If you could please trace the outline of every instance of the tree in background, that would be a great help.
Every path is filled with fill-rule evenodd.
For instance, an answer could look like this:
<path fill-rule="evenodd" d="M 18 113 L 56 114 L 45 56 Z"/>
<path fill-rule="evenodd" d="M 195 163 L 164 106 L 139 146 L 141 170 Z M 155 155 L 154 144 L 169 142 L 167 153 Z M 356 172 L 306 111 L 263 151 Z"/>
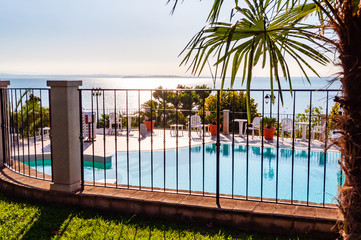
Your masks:
<path fill-rule="evenodd" d="M 220 110 L 222 111 L 226 109 L 230 110 L 230 122 L 233 117 L 233 111 L 234 113 L 234 119 L 247 119 L 247 108 L 246 99 L 247 97 L 245 92 L 241 91 L 224 91 L 221 96 L 220 101 Z M 205 102 L 205 112 L 210 111 L 209 115 L 215 115 L 217 108 L 217 95 L 210 95 Z M 252 97 L 250 101 L 251 116 L 252 120 L 255 116 L 261 116 L 257 111 L 257 107 L 258 105 Z M 199 115 L 202 116 L 202 108 L 199 109 Z M 230 130 L 233 130 L 233 125 L 230 123 Z"/>
<path fill-rule="evenodd" d="M 315 106 L 311 105 L 311 108 L 310 107 L 310 105 L 307 105 L 307 107 L 304 111 L 304 113 L 298 113 L 296 116 L 295 121 L 298 122 L 305 122 L 309 123 L 310 115 L 310 109 L 311 109 L 311 128 L 315 126 L 320 126 L 321 124 L 321 117 L 320 117 L 322 113 L 322 106 Z M 301 129 L 300 129 L 296 131 L 296 137 L 301 137 L 302 135 Z M 308 130 L 306 133 L 306 134 L 308 134 Z M 308 137 L 308 135 L 307 135 L 307 139 Z"/>
<path fill-rule="evenodd" d="M 205 89 L 210 89 L 205 85 L 198 85 L 194 87 L 188 87 L 180 84 L 176 87 L 180 91 L 165 90 L 161 86 L 156 89 L 153 93 L 153 100 L 149 100 L 143 104 L 142 108 L 147 107 L 149 110 L 151 102 L 153 102 L 153 119 L 156 120 L 155 126 L 164 127 L 177 122 L 180 124 L 186 124 L 186 118 L 190 115 L 195 114 L 196 110 L 203 106 L 203 99 L 206 99 L 210 94 L 212 92 Z"/>
<path fill-rule="evenodd" d="M 29 137 L 33 136 L 37 134 L 38 129 L 50 126 L 50 118 L 49 109 L 42 107 L 41 101 L 40 97 L 38 97 L 32 94 L 31 91 L 26 91 L 21 97 L 16 106 L 14 111 L 10 113 L 10 119 L 12 123 L 13 132 L 18 132 L 21 137 Z"/>

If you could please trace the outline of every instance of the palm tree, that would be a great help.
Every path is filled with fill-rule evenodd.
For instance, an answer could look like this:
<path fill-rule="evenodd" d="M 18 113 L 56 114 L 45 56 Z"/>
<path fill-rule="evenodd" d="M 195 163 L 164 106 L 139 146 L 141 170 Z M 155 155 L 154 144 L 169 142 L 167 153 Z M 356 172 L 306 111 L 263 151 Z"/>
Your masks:
<path fill-rule="evenodd" d="M 214 60 L 214 66 L 221 68 L 222 89 L 226 74 L 230 68 L 232 85 L 240 67 L 243 72 L 242 80 L 246 83 L 249 103 L 249 90 L 252 79 L 252 68 L 261 61 L 262 67 L 269 64 L 272 96 L 274 83 L 281 90 L 279 78 L 280 72 L 289 84 L 290 89 L 292 89 L 290 74 L 285 55 L 294 59 L 307 78 L 307 69 L 317 74 L 314 68 L 306 61 L 310 59 L 325 65 L 329 60 L 325 57 L 325 51 L 332 48 L 330 44 L 334 46 L 339 55 L 339 61 L 342 71 L 339 76 L 343 90 L 343 95 L 335 100 L 343 107 L 343 115 L 338 118 L 336 122 L 343 135 L 337 141 L 342 153 L 341 167 L 345 174 L 345 181 L 339 192 L 339 207 L 344 216 L 344 220 L 339 229 L 343 239 L 361 239 L 361 96 L 360 92 L 361 86 L 361 2 L 357 0 L 311 0 L 302 2 L 293 0 L 278 1 L 270 0 L 243 0 L 247 5 L 246 9 L 238 6 L 240 1 L 234 0 L 236 6 L 232 10 L 231 15 L 240 14 L 241 17 L 232 23 L 218 22 L 218 17 L 224 0 L 215 0 L 207 20 L 209 24 L 200 31 L 189 43 L 184 51 L 185 57 L 182 63 L 189 63 L 192 73 L 196 74 L 201 73 L 207 61 Z M 318 15 L 319 24 L 308 24 L 303 20 L 311 14 Z M 327 38 L 325 32 L 331 29 L 338 37 L 332 40 Z M 174 9 L 178 1 L 174 0 Z"/>

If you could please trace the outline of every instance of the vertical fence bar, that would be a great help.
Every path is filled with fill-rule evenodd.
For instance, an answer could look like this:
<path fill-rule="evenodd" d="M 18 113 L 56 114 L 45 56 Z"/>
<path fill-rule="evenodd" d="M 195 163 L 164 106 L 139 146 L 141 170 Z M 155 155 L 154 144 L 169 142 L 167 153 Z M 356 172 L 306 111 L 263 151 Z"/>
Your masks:
<path fill-rule="evenodd" d="M 280 91 L 282 90 L 278 90 L 278 99 L 277 116 L 277 141 L 276 152 L 277 150 L 276 157 L 276 203 L 278 203 L 278 183 L 279 175 L 278 171 L 279 165 L 279 138 L 280 120 L 279 112 L 280 110 Z"/>
<path fill-rule="evenodd" d="M 4 93 L 2 102 L 4 103 L 4 114 L 6 114 L 5 121 L 5 136 L 6 136 L 4 152 L 6 153 L 6 157 L 7 163 L 9 166 L 11 162 L 11 149 L 10 142 L 11 144 L 9 137 L 11 132 L 9 127 L 10 123 L 9 112 L 10 110 L 8 104 L 10 95 L 9 93 L 9 89 L 4 89 Z"/>
<path fill-rule="evenodd" d="M 17 90 L 15 89 L 15 101 L 16 107 L 15 105 L 16 122 L 16 126 L 17 142 L 17 158 L 18 166 L 17 170 L 19 173 L 21 169 L 20 160 L 20 139 L 19 122 L 19 118 L 17 106 L 18 101 L 17 100 Z"/>
<path fill-rule="evenodd" d="M 325 143 L 323 158 L 324 156 L 324 168 L 323 185 L 323 207 L 325 207 L 325 203 L 326 185 L 326 179 L 327 161 L 328 137 L 328 117 L 329 119 L 328 111 L 329 105 L 328 107 L 329 95 L 329 91 L 326 91 L 326 118 L 325 133 L 324 138 L 326 139 L 323 139 Z"/>
<path fill-rule="evenodd" d="M 205 127 L 203 124 L 202 128 L 203 132 L 202 145 L 202 167 L 203 165 L 202 172 L 202 194 L 204 197 L 205 189 Z M 202 122 L 204 125 L 205 121 L 205 91 L 202 91 L 202 110 L 203 108 L 202 115 Z"/>
<path fill-rule="evenodd" d="M 166 103 L 165 99 L 166 99 L 165 91 L 164 90 L 162 91 L 163 95 L 163 161 L 164 159 L 163 166 L 163 183 L 164 187 L 163 191 L 165 192 L 166 188 L 166 129 L 165 131 L 166 125 Z M 177 132 L 177 136 L 178 138 L 178 134 Z"/>
<path fill-rule="evenodd" d="M 0 95 L 1 113 L 1 121 L 2 135 L 2 139 L 3 161 L 2 165 L 3 165 L 7 164 L 6 159 L 7 161 L 6 154 L 6 135 L 5 130 L 6 132 L 6 125 L 7 127 L 5 120 L 6 112 L 4 108 L 5 106 L 4 102 L 7 102 L 8 100 L 9 99 L 5 99 L 5 92 L 4 94 L 5 89 L 1 88 L 0 89 Z"/>
<path fill-rule="evenodd" d="M 234 197 L 234 175 L 235 177 L 234 166 L 235 162 L 234 155 L 234 150 L 235 146 L 234 142 L 235 138 L 234 134 L 235 132 L 235 121 L 234 123 L 235 117 L 235 103 L 234 99 L 235 95 L 235 91 L 233 89 L 232 94 L 233 92 L 232 97 L 232 200 Z M 242 122 L 241 124 L 243 124 Z M 240 129 L 239 130 L 240 132 Z"/>
<path fill-rule="evenodd" d="M 36 122 L 35 117 L 35 100 L 34 89 L 32 89 L 32 96 L 33 112 L 32 110 L 33 114 L 32 115 L 34 123 L 33 131 L 34 137 L 33 135 L 34 143 L 34 152 L 35 168 L 35 177 L 37 177 L 37 159 L 36 142 L 36 127 L 35 120 Z"/>
<path fill-rule="evenodd" d="M 12 115 L 14 120 L 13 121 L 13 131 L 12 129 L 15 139 L 16 140 L 13 140 L 14 147 L 13 145 L 14 151 L 13 162 L 15 162 L 14 165 L 14 170 L 16 170 L 16 167 L 20 165 L 19 164 L 18 158 L 16 158 L 17 151 L 16 151 L 17 149 L 19 138 L 17 126 L 18 120 L 16 117 L 16 102 L 17 101 L 13 102 L 16 97 L 16 89 L 12 90 L 13 91 L 11 92 L 15 94 L 12 96 L 11 102 L 12 110 L 11 116 Z M 14 103 L 15 105 L 15 111 L 14 108 Z"/>
<path fill-rule="evenodd" d="M 307 175 L 307 207 L 309 204 L 309 200 L 310 176 L 310 160 L 311 142 L 311 130 L 312 124 L 311 120 L 312 116 L 312 91 L 310 91 L 310 100 L 309 117 L 309 123 L 308 134 L 309 132 L 308 141 L 308 158 Z"/>
<path fill-rule="evenodd" d="M 261 201 L 263 201 L 263 169 L 264 151 L 264 134 L 262 134 L 261 139 L 261 171 L 260 175 L 261 179 L 260 178 L 261 186 Z M 264 116 L 264 102 L 265 96 L 264 91 L 262 91 L 262 119 Z M 258 131 L 263 131 L 264 126 L 264 122 L 263 119 L 262 120 L 261 123 L 261 129 Z M 271 98 L 270 104 L 270 108 L 271 110 L 272 102 L 272 96 Z M 272 118 L 271 114 L 270 117 Z M 255 126 L 252 127 L 255 128 Z"/>
<path fill-rule="evenodd" d="M 43 175 L 43 179 L 45 179 L 45 167 L 44 150 L 44 141 L 43 130 L 44 126 L 43 119 L 43 107 L 42 90 L 40 90 L 40 118 L 41 124 L 40 128 L 41 132 L 41 144 L 42 152 L 41 150 L 42 158 Z"/>
<path fill-rule="evenodd" d="M 220 122 L 220 92 L 221 91 L 217 90 L 217 134 L 216 153 L 216 203 L 219 207 L 220 203 L 219 201 L 220 193 L 220 128 L 219 130 Z"/>
<path fill-rule="evenodd" d="M 24 149 L 25 143 L 24 137 L 25 135 L 24 130 L 23 113 L 23 107 L 22 100 L 23 102 L 22 97 L 22 92 L 20 88 L 20 98 L 19 102 L 20 101 L 21 116 L 22 130 L 21 128 L 22 144 L 22 166 L 23 170 L 22 173 L 25 174 L 25 147 Z"/>
<path fill-rule="evenodd" d="M 246 130 L 246 200 L 248 200 L 248 180 L 249 166 L 248 168 L 249 162 L 249 134 L 248 134 L 250 122 L 247 119 Z M 247 104 L 245 101 L 245 109 L 247 109 L 247 108 L 246 104 Z M 247 112 L 246 113 L 247 115 Z M 248 116 L 247 117 L 248 119 Z"/>
<path fill-rule="evenodd" d="M 30 169 L 30 136 L 29 129 L 30 131 L 29 114 L 29 107 L 28 100 L 29 102 L 28 96 L 29 88 L 26 93 L 26 112 L 27 128 L 27 140 L 28 156 L 28 175 L 31 176 Z"/>
<path fill-rule="evenodd" d="M 138 117 L 138 128 L 139 132 L 138 141 L 138 150 L 139 148 L 138 155 L 139 160 L 138 163 L 138 167 L 139 175 L 138 173 L 139 179 L 139 188 L 140 190 L 142 186 L 141 173 L 141 165 L 142 167 L 141 160 L 141 136 L 140 131 L 141 133 L 140 124 L 141 126 L 140 119 L 140 90 L 138 90 L 138 110 L 139 114 Z"/>
<path fill-rule="evenodd" d="M 294 173 L 294 166 L 295 148 L 295 139 L 296 135 L 295 130 L 295 110 L 296 104 L 295 106 L 296 99 L 296 95 L 297 91 L 294 91 L 293 111 L 293 117 L 292 138 L 292 164 L 291 181 L 291 204 L 293 204 L 293 191 Z"/>
<path fill-rule="evenodd" d="M 51 160 L 51 181 L 54 182 L 54 169 L 53 165 L 54 167 L 53 161 L 54 163 L 53 156 L 53 146 L 54 145 L 50 144 L 51 157 L 50 156 Z M 49 103 L 49 125 L 50 129 L 52 129 L 52 125 L 51 123 L 52 119 L 51 112 L 52 114 L 51 102 L 50 104 L 51 98 L 51 92 L 50 90 L 46 90 L 48 91 Z M 50 143 L 52 142 L 52 132 L 50 132 L 49 135 L 50 139 Z"/>
<path fill-rule="evenodd" d="M 192 103 L 190 98 L 189 100 L 189 108 L 190 106 L 189 113 L 189 127 L 190 127 L 189 132 L 189 137 L 188 156 L 188 169 L 189 179 L 188 177 L 189 183 L 189 194 L 191 194 L 191 158 L 192 158 L 191 154 L 191 150 L 192 144 L 191 145 L 192 137 L 192 130 L 190 126 L 191 126 L 192 125 L 191 121 L 192 117 Z M 191 90 L 189 95 L 191 96 L 192 94 Z"/>
<path fill-rule="evenodd" d="M 127 125 L 127 135 L 126 139 L 127 147 L 127 188 L 129 189 L 130 184 L 129 171 L 129 139 L 129 132 L 131 128 L 131 119 L 129 117 L 129 111 L 128 94 L 128 90 L 126 90 L 126 107 Z"/>
<path fill-rule="evenodd" d="M 154 188 L 154 174 L 153 155 L 153 90 L 151 90 L 151 119 L 150 117 L 151 122 L 150 127 L 151 125 L 151 189 L 153 192 Z"/>
<path fill-rule="evenodd" d="M 83 142 L 84 138 L 83 133 L 83 124 L 82 101 L 82 90 L 79 89 L 79 113 L 80 129 L 80 133 L 79 137 L 80 143 L 80 152 L 81 170 L 81 191 L 85 190 L 84 189 L 84 161 L 83 146 Z"/>
<path fill-rule="evenodd" d="M 11 88 L 10 91 L 9 96 L 10 100 L 8 106 L 9 104 L 9 112 L 11 112 L 9 119 L 10 121 L 10 141 L 11 145 L 10 150 L 10 156 L 16 155 L 15 154 L 15 148 L 14 139 L 15 135 L 14 131 L 14 127 L 13 102 L 13 91 Z M 10 167 L 16 169 L 15 160 L 10 157 Z M 11 102 L 11 106 L 10 104 Z"/>
<path fill-rule="evenodd" d="M 9 128 L 9 111 L 8 107 L 9 97 L 10 97 L 8 89 L 6 87 L 11 83 L 7 82 L 3 82 L 2 86 L 0 89 L 1 112 L 2 122 L 1 120 L 2 127 L 1 125 L 2 131 L 2 145 L 3 157 L 2 161 L 1 166 L 2 167 L 6 165 L 9 166 L 10 164 L 10 144 L 9 137 L 10 133 Z"/>
<path fill-rule="evenodd" d="M 94 139 L 91 141 L 93 141 L 92 148 L 92 166 L 93 168 L 92 167 L 93 177 L 93 184 L 95 187 L 95 152 Z M 95 93 L 95 97 L 98 98 L 98 90 L 92 90 L 91 95 L 91 113 L 93 114 L 94 109 L 94 105 L 93 107 L 94 102 L 93 99 Z M 96 119 L 93 119 L 93 115 L 92 114 L 92 121 Z M 97 117 L 98 119 L 98 116 Z M 98 125 L 98 122 L 97 123 Z"/>
<path fill-rule="evenodd" d="M 115 147 L 115 171 L 116 179 L 115 186 L 117 189 L 118 185 L 118 160 L 117 145 L 118 137 L 117 139 L 118 133 L 118 125 L 117 108 L 117 92 L 118 91 L 114 90 L 114 106 L 115 124 L 115 139 L 114 143 Z M 118 119 L 121 121 L 122 121 L 122 118 Z M 121 123 L 122 125 L 122 122 Z"/>
<path fill-rule="evenodd" d="M 106 117 L 105 108 L 105 92 L 103 89 L 102 91 L 103 96 L 102 94 L 103 99 L 102 103 L 103 111 L 104 124 L 103 129 L 103 150 L 104 156 L 103 160 L 104 176 L 104 186 L 106 187 L 107 182 L 106 179 L 106 142 L 105 125 L 105 115 Z M 110 121 L 108 121 L 109 126 L 110 124 Z M 112 128 L 111 127 L 111 126 L 108 127 Z"/>
<path fill-rule="evenodd" d="M 176 190 L 177 194 L 179 190 L 179 159 L 178 142 L 178 137 L 177 135 L 176 142 Z M 179 95 L 179 90 L 176 90 L 176 126 L 177 124 L 176 128 L 178 129 L 179 120 L 178 117 Z"/>

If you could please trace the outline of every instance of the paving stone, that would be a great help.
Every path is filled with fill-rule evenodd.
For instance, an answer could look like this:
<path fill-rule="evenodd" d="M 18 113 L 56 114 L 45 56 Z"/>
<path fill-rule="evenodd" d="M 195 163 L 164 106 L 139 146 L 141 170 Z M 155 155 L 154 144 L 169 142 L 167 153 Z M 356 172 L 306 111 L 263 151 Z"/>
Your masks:
<path fill-rule="evenodd" d="M 177 204 L 184 200 L 187 196 L 188 195 L 172 194 L 168 194 L 166 198 L 163 201 L 163 202 Z"/>
<path fill-rule="evenodd" d="M 316 216 L 316 208 L 312 207 L 302 206 L 297 206 L 295 212 L 295 216 L 300 217 L 304 217 L 314 219 Z"/>
<path fill-rule="evenodd" d="M 237 202 L 237 204 L 234 208 L 235 211 L 245 211 L 252 212 L 257 203 L 258 202 L 252 201 L 242 201 L 244 200 Z"/>
<path fill-rule="evenodd" d="M 200 203 L 203 198 L 202 196 L 195 196 L 189 195 L 180 202 L 178 203 L 181 204 L 192 206 L 196 206 Z"/>
<path fill-rule="evenodd" d="M 275 212 L 278 206 L 277 204 L 271 203 L 265 203 L 261 202 L 257 204 L 256 204 L 252 211 L 254 212 L 252 213 L 271 213 Z"/>
<path fill-rule="evenodd" d="M 278 205 L 274 212 L 272 212 L 276 215 L 284 215 L 293 216 L 295 212 L 296 208 L 294 205 L 278 204 Z"/>
<path fill-rule="evenodd" d="M 218 207 L 216 203 L 216 198 L 208 198 L 210 197 L 206 198 L 207 197 L 203 198 L 202 199 L 199 203 L 198 206 L 205 207 L 219 208 Z"/>
<path fill-rule="evenodd" d="M 221 200 L 220 198 L 220 207 L 223 209 L 231 209 L 233 210 L 236 206 L 238 204 L 238 200 L 230 199 L 226 199 L 222 198 Z"/>
<path fill-rule="evenodd" d="M 317 218 L 326 219 L 334 220 L 337 219 L 338 211 L 338 209 L 322 208 L 316 208 L 316 216 Z"/>
<path fill-rule="evenodd" d="M 152 194 L 148 196 L 145 200 L 160 202 L 161 202 L 166 198 L 168 194 L 167 193 L 159 192 L 152 192 Z"/>

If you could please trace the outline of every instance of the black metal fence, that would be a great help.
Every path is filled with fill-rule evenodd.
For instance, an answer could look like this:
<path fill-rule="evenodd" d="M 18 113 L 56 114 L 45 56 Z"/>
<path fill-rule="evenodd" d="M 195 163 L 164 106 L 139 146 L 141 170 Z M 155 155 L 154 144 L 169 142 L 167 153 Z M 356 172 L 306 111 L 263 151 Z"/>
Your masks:
<path fill-rule="evenodd" d="M 3 131 L 3 149 L 9 149 L 9 157 L 3 158 L 9 160 L 4 164 L 9 168 L 21 174 L 31 177 L 47 180 L 52 180 L 52 175 L 50 129 L 50 120 L 49 89 L 41 88 L 24 89 L 16 88 L 1 89 L 2 99 L 7 99 L 7 101 L 1 101 L 2 105 L 8 102 L 7 106 L 2 107 L 3 111 L 1 115 L 4 123 L 2 127 Z"/>
<path fill-rule="evenodd" d="M 252 125 L 246 123 L 246 100 L 244 90 L 226 90 L 222 93 L 218 90 L 201 89 L 147 90 L 107 89 L 80 89 L 81 132 L 83 183 L 87 185 L 181 193 L 216 197 L 218 202 L 220 197 L 282 203 L 333 207 L 338 186 L 343 180 L 338 164 L 340 154 L 335 146 L 331 146 L 333 138 L 337 137 L 337 132 L 330 119 L 340 113 L 333 101 L 334 96 L 338 94 L 338 90 L 294 90 L 292 94 L 287 90 L 274 93 L 275 99 L 270 99 L 268 90 L 251 90 L 251 113 L 252 119 L 276 118 L 275 135 L 269 140 L 265 139 L 265 131 L 266 120 L 261 121 L 258 128 L 256 120 Z M 291 127 L 286 130 L 282 119 L 290 119 Z M 215 123 L 215 132 L 212 134 L 211 123 Z M 253 138 L 251 133 L 252 129 L 257 132 Z"/>

